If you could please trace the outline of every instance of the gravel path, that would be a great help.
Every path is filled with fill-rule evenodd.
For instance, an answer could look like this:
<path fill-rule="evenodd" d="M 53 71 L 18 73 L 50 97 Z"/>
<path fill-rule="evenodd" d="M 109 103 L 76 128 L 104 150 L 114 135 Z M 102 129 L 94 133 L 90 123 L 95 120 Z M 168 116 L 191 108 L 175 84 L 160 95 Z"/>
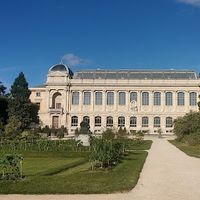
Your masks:
<path fill-rule="evenodd" d="M 169 143 L 166 139 L 162 139 L 154 138 L 152 147 L 150 151 L 145 164 L 138 183 L 135 188 L 131 191 L 127 193 L 122 194 L 100 195 L 1 195 L 0 200 L 58 200 L 124 200 L 200 200 L 200 159 L 190 157 L 185 154 Z"/>

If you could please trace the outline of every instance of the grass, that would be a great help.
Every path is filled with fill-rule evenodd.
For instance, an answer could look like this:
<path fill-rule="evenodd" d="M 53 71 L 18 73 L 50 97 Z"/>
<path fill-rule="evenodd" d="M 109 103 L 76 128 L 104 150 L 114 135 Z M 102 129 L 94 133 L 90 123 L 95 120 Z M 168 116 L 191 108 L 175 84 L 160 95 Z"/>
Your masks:
<path fill-rule="evenodd" d="M 176 141 L 177 140 L 170 140 L 169 142 L 176 146 L 178 148 L 182 151 L 186 153 L 188 155 L 194 157 L 200 158 L 200 145 L 195 146 L 191 146 L 185 143 Z"/>
<path fill-rule="evenodd" d="M 148 149 L 151 147 L 152 141 L 144 141 L 141 143 L 137 143 L 131 144 L 130 149 L 135 151 L 129 152 L 127 156 L 124 157 L 119 164 L 111 169 L 97 169 L 92 171 L 90 168 L 90 164 L 88 161 L 89 152 L 36 152 L 32 151 L 18 152 L 16 153 L 22 154 L 24 158 L 23 165 L 23 172 L 26 177 L 22 180 L 14 182 L 10 181 L 0 181 L 0 193 L 3 194 L 81 194 L 104 193 L 122 192 L 131 190 L 136 184 L 148 153 L 142 149 Z"/>
<path fill-rule="evenodd" d="M 86 162 L 61 171 L 54 174 L 48 175 L 41 175 L 40 170 L 32 176 L 28 176 L 21 181 L 13 182 L 8 181 L 0 182 L 0 193 L 5 194 L 44 194 L 78 194 L 82 193 L 86 194 L 91 193 L 102 193 L 121 192 L 131 190 L 136 184 L 138 179 L 147 155 L 147 152 L 143 151 L 131 152 L 130 154 L 123 159 L 121 163 L 112 169 L 108 170 L 98 170 L 90 171 L 90 163 Z M 39 165 L 36 161 L 34 166 Z M 49 166 L 47 170 L 50 170 Z M 34 164 L 32 162 L 29 164 Z"/>

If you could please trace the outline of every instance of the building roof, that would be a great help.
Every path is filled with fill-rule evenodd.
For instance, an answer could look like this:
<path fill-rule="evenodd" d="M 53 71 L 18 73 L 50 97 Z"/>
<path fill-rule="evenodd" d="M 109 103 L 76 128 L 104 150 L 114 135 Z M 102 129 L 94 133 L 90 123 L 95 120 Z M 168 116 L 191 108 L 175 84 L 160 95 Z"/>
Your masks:
<path fill-rule="evenodd" d="M 77 79 L 157 79 L 157 80 L 162 79 L 166 79 L 185 80 L 196 80 L 197 78 L 197 76 L 195 72 L 193 71 L 181 70 L 183 71 L 171 70 L 156 70 L 158 71 L 150 70 L 90 70 L 86 71 L 81 71 L 75 72 L 74 77 L 72 78 Z"/>
<path fill-rule="evenodd" d="M 71 69 L 67 66 L 61 63 L 59 64 L 57 64 L 53 66 L 49 69 L 50 72 L 59 71 L 63 72 L 67 72 L 70 76 L 71 78 L 73 75 L 73 73 Z"/>

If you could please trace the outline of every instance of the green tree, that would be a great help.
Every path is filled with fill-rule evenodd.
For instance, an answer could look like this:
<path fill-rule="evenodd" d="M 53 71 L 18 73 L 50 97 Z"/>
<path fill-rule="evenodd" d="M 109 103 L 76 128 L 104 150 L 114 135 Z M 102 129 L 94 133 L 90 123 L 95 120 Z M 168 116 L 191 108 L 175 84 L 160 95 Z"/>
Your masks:
<path fill-rule="evenodd" d="M 0 96 L 4 96 L 5 94 L 6 88 L 2 83 L 0 80 Z"/>
<path fill-rule="evenodd" d="M 3 124 L 6 124 L 8 117 L 7 108 L 8 110 L 8 98 L 4 96 L 0 96 L 0 117 L 2 120 Z"/>
<path fill-rule="evenodd" d="M 31 93 L 31 92 L 28 88 L 28 84 L 23 73 L 21 72 L 17 78 L 15 80 L 12 86 L 11 85 L 10 96 L 8 103 L 8 113 L 9 119 L 13 119 L 14 118 L 21 123 L 20 125 L 20 129 L 23 130 L 29 128 L 30 124 L 33 122 L 37 121 L 38 111 L 39 108 L 35 108 L 37 107 L 31 103 L 29 97 Z"/>

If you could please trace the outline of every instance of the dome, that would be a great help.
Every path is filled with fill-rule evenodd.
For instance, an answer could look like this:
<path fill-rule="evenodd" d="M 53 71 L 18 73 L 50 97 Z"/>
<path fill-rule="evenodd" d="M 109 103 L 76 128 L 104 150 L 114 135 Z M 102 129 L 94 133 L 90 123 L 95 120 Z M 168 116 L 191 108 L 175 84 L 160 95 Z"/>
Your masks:
<path fill-rule="evenodd" d="M 51 67 L 49 71 L 68 71 L 68 67 L 63 64 L 56 64 L 58 65 L 53 65 L 55 66 Z"/>
<path fill-rule="evenodd" d="M 73 73 L 71 69 L 67 66 L 61 63 L 59 64 L 57 64 L 53 66 L 49 69 L 49 72 L 56 72 L 57 71 L 64 72 L 68 73 L 71 78 L 73 75 Z"/>

